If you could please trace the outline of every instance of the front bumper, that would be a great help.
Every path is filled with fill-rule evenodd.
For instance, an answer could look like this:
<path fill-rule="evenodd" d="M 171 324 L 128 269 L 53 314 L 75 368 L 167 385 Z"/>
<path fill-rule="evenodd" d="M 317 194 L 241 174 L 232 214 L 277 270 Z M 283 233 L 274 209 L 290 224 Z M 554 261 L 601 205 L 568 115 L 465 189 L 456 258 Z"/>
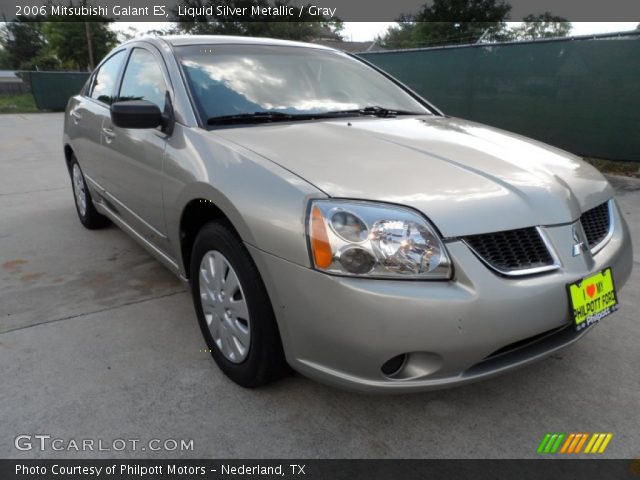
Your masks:
<path fill-rule="evenodd" d="M 368 391 L 404 392 L 443 388 L 486 378 L 537 360 L 574 342 L 592 328 L 575 333 L 571 325 L 566 285 L 608 266 L 612 267 L 616 286 L 619 291 L 631 274 L 632 250 L 628 229 L 618 210 L 614 208 L 615 231 L 606 246 L 595 255 L 571 256 L 572 242 L 571 224 L 546 228 L 547 235 L 560 256 L 562 266 L 554 272 L 521 278 L 505 278 L 491 271 L 460 241 L 449 241 L 447 247 L 455 267 L 455 277 L 450 281 L 404 281 L 367 279 L 332 276 L 297 265 L 248 246 L 265 280 L 279 325 L 287 359 L 293 368 L 312 378 L 338 386 Z M 391 358 L 404 353 L 409 354 L 401 371 L 393 378 L 385 377 L 380 367 Z"/>

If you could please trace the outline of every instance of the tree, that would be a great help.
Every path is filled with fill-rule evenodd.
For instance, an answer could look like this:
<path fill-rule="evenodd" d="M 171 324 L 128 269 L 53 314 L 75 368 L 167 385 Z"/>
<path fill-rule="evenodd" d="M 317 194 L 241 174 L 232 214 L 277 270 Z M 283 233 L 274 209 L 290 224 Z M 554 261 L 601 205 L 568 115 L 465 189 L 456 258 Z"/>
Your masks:
<path fill-rule="evenodd" d="M 565 37 L 570 33 L 572 28 L 571 23 L 564 18 L 552 15 L 549 11 L 544 13 L 536 15 L 530 14 L 524 17 L 522 25 L 513 29 L 509 34 L 512 40 L 526 40 L 544 38 Z"/>
<path fill-rule="evenodd" d="M 398 20 L 398 27 L 392 27 L 384 36 L 377 38 L 380 44 L 388 48 L 402 48 L 435 45 L 445 45 L 469 43 L 475 43 L 481 39 L 491 41 L 500 40 L 506 38 L 506 21 L 512 7 L 501 0 L 434 0 L 433 4 L 424 4 L 416 15 L 405 15 Z"/>
<path fill-rule="evenodd" d="M 101 17 L 70 16 L 58 18 L 50 18 L 51 21 L 44 23 L 42 29 L 49 51 L 59 59 L 64 68 L 83 70 L 92 70 L 101 60 L 117 43 L 117 36 L 109 27 L 109 21 Z"/>
<path fill-rule="evenodd" d="M 138 30 L 134 27 L 130 26 L 124 31 L 118 31 L 116 35 L 117 35 L 117 43 L 123 43 L 132 39 L 139 35 Z M 156 32 L 156 30 L 153 30 L 147 33 Z"/>
<path fill-rule="evenodd" d="M 393 49 L 410 48 L 416 46 L 413 38 L 413 34 L 415 27 L 415 22 L 412 21 L 411 18 L 405 15 L 397 19 L 397 24 L 388 28 L 384 34 L 376 36 L 375 43 L 384 48 L 395 48 Z"/>
<path fill-rule="evenodd" d="M 11 69 L 11 65 L 8 52 L 4 47 L 0 47 L 0 70 L 2 70 Z"/>
<path fill-rule="evenodd" d="M 5 61 L 11 68 L 28 70 L 91 69 L 117 44 L 117 35 L 108 27 L 111 20 L 101 16 L 60 15 L 50 16 L 17 17 L 14 21 L 5 23 L 0 29 L 0 46 L 4 51 Z M 78 5 L 88 5 L 88 0 L 79 0 Z M 73 0 L 69 0 L 69 6 L 74 7 Z"/>
<path fill-rule="evenodd" d="M 11 22 L 5 22 L 0 31 L 0 45 L 4 51 L 5 61 L 6 65 L 12 69 L 21 69 L 40 54 L 45 44 L 40 23 L 21 19 Z"/>
<path fill-rule="evenodd" d="M 203 9 L 207 7 L 213 7 L 213 14 L 209 16 L 205 15 L 188 16 L 180 15 L 178 5 L 172 10 L 173 20 L 177 22 L 175 29 L 170 33 L 189 34 L 211 34 L 253 36 L 269 37 L 304 41 L 331 35 L 335 38 L 343 28 L 342 21 L 327 18 L 321 15 L 310 15 L 306 10 L 301 17 L 296 16 L 282 21 L 273 21 L 275 17 L 268 15 L 251 15 L 252 7 L 269 7 L 276 8 L 289 6 L 289 0 L 224 0 L 220 1 L 210 0 L 183 0 L 180 5 L 183 9 L 188 8 L 194 8 Z M 237 11 L 241 8 L 245 8 L 246 15 L 218 15 L 216 7 L 228 7 Z"/>

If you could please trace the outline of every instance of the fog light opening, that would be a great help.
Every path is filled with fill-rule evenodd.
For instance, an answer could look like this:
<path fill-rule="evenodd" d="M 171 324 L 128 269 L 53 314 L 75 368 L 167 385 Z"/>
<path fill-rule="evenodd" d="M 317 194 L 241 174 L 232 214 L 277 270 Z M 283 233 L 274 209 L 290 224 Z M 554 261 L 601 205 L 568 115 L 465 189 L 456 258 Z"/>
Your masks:
<path fill-rule="evenodd" d="M 432 352 L 405 352 L 407 353 L 395 356 L 383 364 L 381 368 L 381 372 L 387 379 L 395 381 L 405 381 L 423 379 L 432 375 L 442 368 L 443 363 L 443 359 L 439 354 Z"/>
<path fill-rule="evenodd" d="M 383 364 L 381 368 L 382 373 L 387 377 L 392 377 L 402 371 L 407 359 L 407 354 L 401 354 L 393 357 Z"/>

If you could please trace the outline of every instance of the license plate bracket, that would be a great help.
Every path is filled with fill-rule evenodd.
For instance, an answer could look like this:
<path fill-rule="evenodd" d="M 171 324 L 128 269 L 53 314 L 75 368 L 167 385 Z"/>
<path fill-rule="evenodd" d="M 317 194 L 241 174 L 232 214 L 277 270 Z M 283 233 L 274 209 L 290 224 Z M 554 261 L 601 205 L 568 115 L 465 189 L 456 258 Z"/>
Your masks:
<path fill-rule="evenodd" d="M 619 306 L 611 267 L 607 267 L 599 272 L 567 285 L 567 291 L 569 299 L 570 312 L 576 331 L 580 331 L 598 322 L 602 319 L 618 310 Z"/>

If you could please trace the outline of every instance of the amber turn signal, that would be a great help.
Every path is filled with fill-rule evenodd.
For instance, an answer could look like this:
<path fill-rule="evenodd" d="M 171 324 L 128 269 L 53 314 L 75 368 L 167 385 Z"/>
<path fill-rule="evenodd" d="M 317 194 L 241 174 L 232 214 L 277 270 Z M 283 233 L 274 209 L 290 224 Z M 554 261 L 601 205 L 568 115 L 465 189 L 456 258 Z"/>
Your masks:
<path fill-rule="evenodd" d="M 331 264 L 333 260 L 333 256 L 329 242 L 324 219 L 322 213 L 318 207 L 314 206 L 312 210 L 310 231 L 311 235 L 311 247 L 316 268 L 328 268 Z"/>

